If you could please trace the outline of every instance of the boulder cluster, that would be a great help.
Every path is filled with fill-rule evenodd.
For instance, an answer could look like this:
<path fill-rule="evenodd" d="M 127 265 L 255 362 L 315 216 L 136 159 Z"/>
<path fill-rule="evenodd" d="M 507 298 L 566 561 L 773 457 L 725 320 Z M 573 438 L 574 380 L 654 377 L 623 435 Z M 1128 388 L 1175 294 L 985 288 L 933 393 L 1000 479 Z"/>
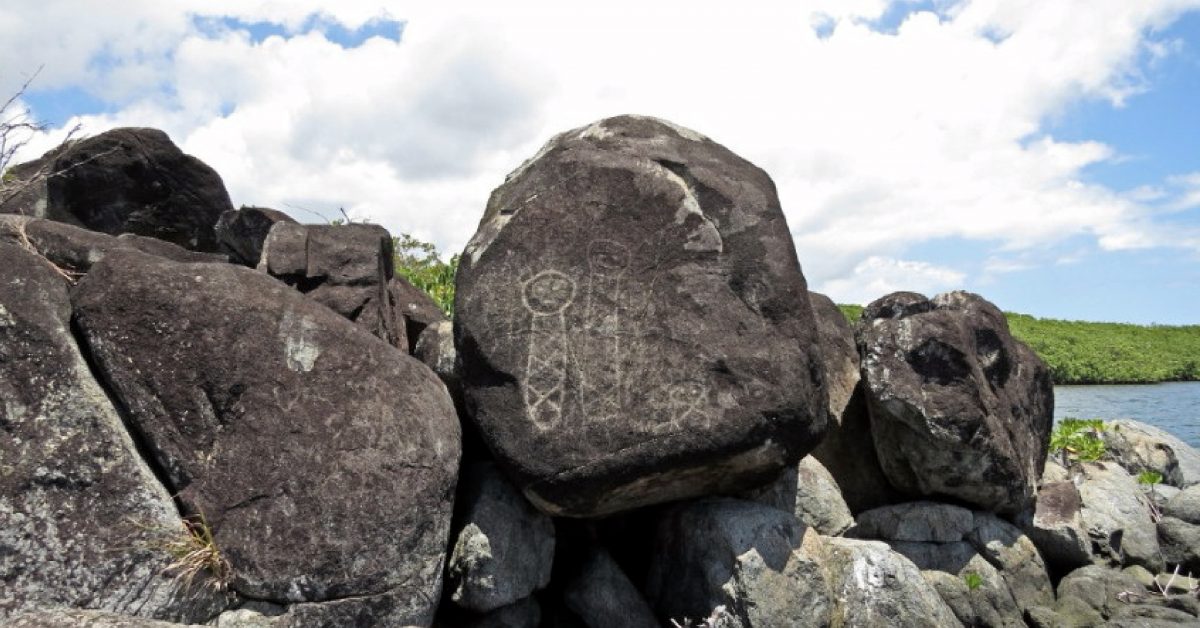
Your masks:
<path fill-rule="evenodd" d="M 224 628 L 382 626 L 533 628 L 855 626 L 1147 626 L 1196 624 L 1200 610 L 1191 571 L 1200 573 L 1200 454 L 1165 433 L 1131 421 L 1116 421 L 1102 433 L 1110 456 L 1102 461 L 1047 460 L 1053 413 L 1053 386 L 1045 363 L 1010 334 L 1002 312 L 978 295 L 894 293 L 876 300 L 851 324 L 829 298 L 809 291 L 773 183 L 765 172 L 705 136 L 661 120 L 624 115 L 560 134 L 496 188 L 459 264 L 454 319 L 394 271 L 392 235 L 374 224 L 303 225 L 275 209 L 233 206 L 217 174 L 151 129 L 120 129 L 62 147 L 11 172 L 21 189 L 0 206 L 0 624 L 29 627 L 210 625 Z"/>

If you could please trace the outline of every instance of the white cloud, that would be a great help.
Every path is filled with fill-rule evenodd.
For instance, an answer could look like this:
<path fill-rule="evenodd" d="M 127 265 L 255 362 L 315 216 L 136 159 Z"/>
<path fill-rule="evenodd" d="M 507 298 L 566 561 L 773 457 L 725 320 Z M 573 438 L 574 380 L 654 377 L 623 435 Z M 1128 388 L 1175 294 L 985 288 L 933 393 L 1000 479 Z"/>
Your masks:
<path fill-rule="evenodd" d="M 849 276 L 828 281 L 823 288 L 824 293 L 838 303 L 849 303 L 866 304 L 886 294 L 897 291 L 911 291 L 931 296 L 944 291 L 962 288 L 965 274 L 950 268 L 933 265 L 925 262 L 893 259 L 887 257 L 871 256 L 856 265 Z"/>
<path fill-rule="evenodd" d="M 236 202 L 309 208 L 332 216 L 339 205 L 397 231 L 415 232 L 453 251 L 470 238 L 491 189 L 553 133 L 609 115 L 633 111 L 667 118 L 708 134 L 766 169 L 775 178 L 810 284 L 831 293 L 906 284 L 899 273 L 910 273 L 918 290 L 962 282 L 958 271 L 899 260 L 934 238 L 968 238 L 1011 252 L 1087 235 L 1108 249 L 1178 244 L 1180 239 L 1157 225 L 1151 198 L 1082 182 L 1082 169 L 1120 157 L 1108 145 L 1057 140 L 1042 129 L 1068 105 L 1089 98 L 1120 104 L 1145 87 L 1139 68 L 1179 48 L 1152 35 L 1200 0 L 943 1 L 944 13 L 912 13 L 891 35 L 871 27 L 889 6 L 884 0 L 757 3 L 739 8 L 680 2 L 648 3 L 625 0 L 582 6 L 545 2 L 456 4 L 452 9 L 425 3 L 193 0 L 181 4 L 125 0 L 119 12 L 76 0 L 20 0 L 0 8 L 0 67 L 12 68 L 29 59 L 45 60 L 47 87 L 79 84 L 121 104 L 116 114 L 84 118 L 90 132 L 118 125 L 156 125 L 223 174 Z M 349 50 L 314 32 L 298 32 L 314 12 L 355 29 L 377 18 L 406 21 L 401 43 L 376 38 Z M 282 23 L 294 35 L 254 42 L 242 31 L 203 32 L 192 24 L 195 14 Z M 116 68 L 96 73 L 92 61 L 101 50 Z"/>

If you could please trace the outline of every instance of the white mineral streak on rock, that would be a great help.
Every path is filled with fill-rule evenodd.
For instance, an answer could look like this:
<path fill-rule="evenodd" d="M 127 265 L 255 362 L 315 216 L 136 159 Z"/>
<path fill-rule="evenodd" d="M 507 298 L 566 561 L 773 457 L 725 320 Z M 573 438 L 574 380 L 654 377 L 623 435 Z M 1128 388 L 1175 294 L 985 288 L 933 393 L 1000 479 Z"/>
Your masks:
<path fill-rule="evenodd" d="M 279 336 L 285 345 L 285 358 L 289 369 L 298 372 L 308 372 L 312 370 L 320 354 L 320 347 L 314 343 L 311 337 L 318 327 L 307 317 L 297 317 L 289 310 L 284 315 L 280 323 Z"/>

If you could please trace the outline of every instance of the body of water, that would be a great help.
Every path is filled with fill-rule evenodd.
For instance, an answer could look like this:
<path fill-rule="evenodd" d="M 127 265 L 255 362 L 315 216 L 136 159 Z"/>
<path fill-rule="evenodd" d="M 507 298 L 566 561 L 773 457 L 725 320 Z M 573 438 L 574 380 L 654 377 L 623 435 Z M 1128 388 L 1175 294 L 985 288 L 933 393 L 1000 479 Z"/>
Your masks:
<path fill-rule="evenodd" d="M 1148 385 L 1113 385 L 1055 386 L 1055 421 L 1065 417 L 1111 419 L 1129 418 L 1159 427 L 1179 437 L 1193 447 L 1200 448 L 1200 382 L 1176 382 Z"/>

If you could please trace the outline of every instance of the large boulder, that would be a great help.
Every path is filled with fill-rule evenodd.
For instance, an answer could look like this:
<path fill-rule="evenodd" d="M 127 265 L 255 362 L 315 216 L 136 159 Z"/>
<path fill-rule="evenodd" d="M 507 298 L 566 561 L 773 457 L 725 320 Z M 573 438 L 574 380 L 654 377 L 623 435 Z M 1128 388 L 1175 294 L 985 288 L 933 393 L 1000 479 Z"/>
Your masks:
<path fill-rule="evenodd" d="M 127 412 L 128 420 L 187 513 L 205 515 L 215 543 L 233 566 L 232 590 L 254 599 L 286 604 L 292 625 L 429 624 L 439 592 L 460 450 L 460 426 L 443 384 L 423 365 L 280 282 L 247 268 L 233 265 L 176 263 L 136 253 L 114 252 L 94 267 L 73 292 L 75 319 L 104 378 Z"/>
<path fill-rule="evenodd" d="M 493 192 L 477 232 L 467 246 L 458 270 L 455 321 L 456 344 L 463 363 L 466 404 L 488 447 L 533 502 L 549 513 L 568 516 L 597 516 L 686 497 L 741 490 L 771 480 L 814 447 L 825 433 L 827 410 L 815 325 L 803 275 L 771 180 L 763 171 L 700 134 L 655 119 L 623 115 L 558 135 Z"/>
<path fill-rule="evenodd" d="M 663 514 L 656 533 L 655 550 L 645 591 L 660 617 L 673 619 L 709 617 L 715 608 L 723 606 L 734 619 L 732 626 L 739 628 L 829 626 L 836 601 L 824 565 L 823 541 L 817 533 L 786 513 L 759 503 L 723 499 L 703 500 L 674 508 Z"/>
<path fill-rule="evenodd" d="M 389 288 L 394 273 L 393 242 L 389 233 L 381 226 L 362 223 L 343 225 L 301 225 L 293 222 L 277 221 L 271 228 L 263 245 L 257 268 L 288 284 L 394 346 L 407 352 L 409 346 L 404 324 Z"/>
<path fill-rule="evenodd" d="M 925 581 L 916 565 L 881 542 L 841 538 L 825 538 L 824 542 L 827 556 L 826 564 L 836 602 L 831 625 L 851 627 L 891 626 L 897 628 L 950 628 L 962 625 L 951 609 L 942 599 L 936 589 Z"/>
<path fill-rule="evenodd" d="M 1091 541 L 1093 562 L 1116 566 L 1140 565 L 1154 572 L 1160 571 L 1163 566 L 1157 531 L 1152 515 L 1149 498 L 1141 486 L 1123 467 L 1111 462 L 1082 463 L 1076 467 L 1081 504 L 1080 517 Z"/>
<path fill-rule="evenodd" d="M 880 466 L 871 434 L 870 422 L 861 383 L 860 360 L 852 327 L 836 304 L 825 295 L 809 292 L 810 299 L 816 319 L 827 387 L 830 422 L 828 433 L 812 454 L 833 476 L 848 507 L 854 513 L 900 501 L 895 495 Z"/>
<path fill-rule="evenodd" d="M 0 242 L 0 409 L 0 624 L 14 614 L 46 607 L 89 608 L 161 619 L 200 621 L 221 609 L 222 595 L 197 580 L 195 591 L 187 590 L 169 573 L 173 558 L 163 547 L 183 534 L 181 518 L 168 493 L 141 457 L 104 390 L 94 379 L 70 332 L 70 304 L 65 280 L 41 257 L 18 246 Z"/>
<path fill-rule="evenodd" d="M 1162 475 L 1164 483 L 1182 489 L 1200 482 L 1200 453 L 1177 437 L 1160 428 L 1128 419 L 1120 419 L 1107 422 L 1101 434 L 1106 446 L 1106 453 L 1131 474 L 1135 476 L 1144 471 L 1156 472 Z"/>
<path fill-rule="evenodd" d="M 215 234 L 221 251 L 227 254 L 234 262 L 255 268 L 260 261 L 263 245 L 272 227 L 279 222 L 297 223 L 290 216 L 278 210 L 256 207 L 244 207 L 222 213 L 215 226 Z"/>
<path fill-rule="evenodd" d="M 534 509 L 514 487 L 489 463 L 475 463 L 463 471 L 461 497 L 461 522 L 453 544 L 448 566 L 448 583 L 452 601 L 464 608 L 479 612 L 487 612 L 514 603 L 549 584 L 554 555 L 555 537 L 553 522 L 548 517 Z"/>
<path fill-rule="evenodd" d="M 858 333 L 873 437 L 880 462 L 892 486 L 912 496 L 947 496 L 1002 514 L 1018 514 L 1031 503 L 1043 469 L 1053 417 L 1053 389 L 1048 367 L 1028 347 L 1011 337 L 1002 311 L 975 294 L 954 291 L 929 299 L 914 293 L 893 293 L 874 302 L 865 309 Z"/>
<path fill-rule="evenodd" d="M 132 233 L 166 240 L 192 250 L 214 252 L 218 250 L 214 226 L 223 212 L 234 209 L 222 181 L 214 170 L 196 158 L 185 154 L 160 130 L 144 128 L 119 128 L 61 146 L 44 156 L 41 163 L 49 165 L 38 187 L 45 190 L 28 194 L 27 204 L 11 203 L 2 208 L 6 212 L 69 221 L 95 231 L 111 234 Z"/>

